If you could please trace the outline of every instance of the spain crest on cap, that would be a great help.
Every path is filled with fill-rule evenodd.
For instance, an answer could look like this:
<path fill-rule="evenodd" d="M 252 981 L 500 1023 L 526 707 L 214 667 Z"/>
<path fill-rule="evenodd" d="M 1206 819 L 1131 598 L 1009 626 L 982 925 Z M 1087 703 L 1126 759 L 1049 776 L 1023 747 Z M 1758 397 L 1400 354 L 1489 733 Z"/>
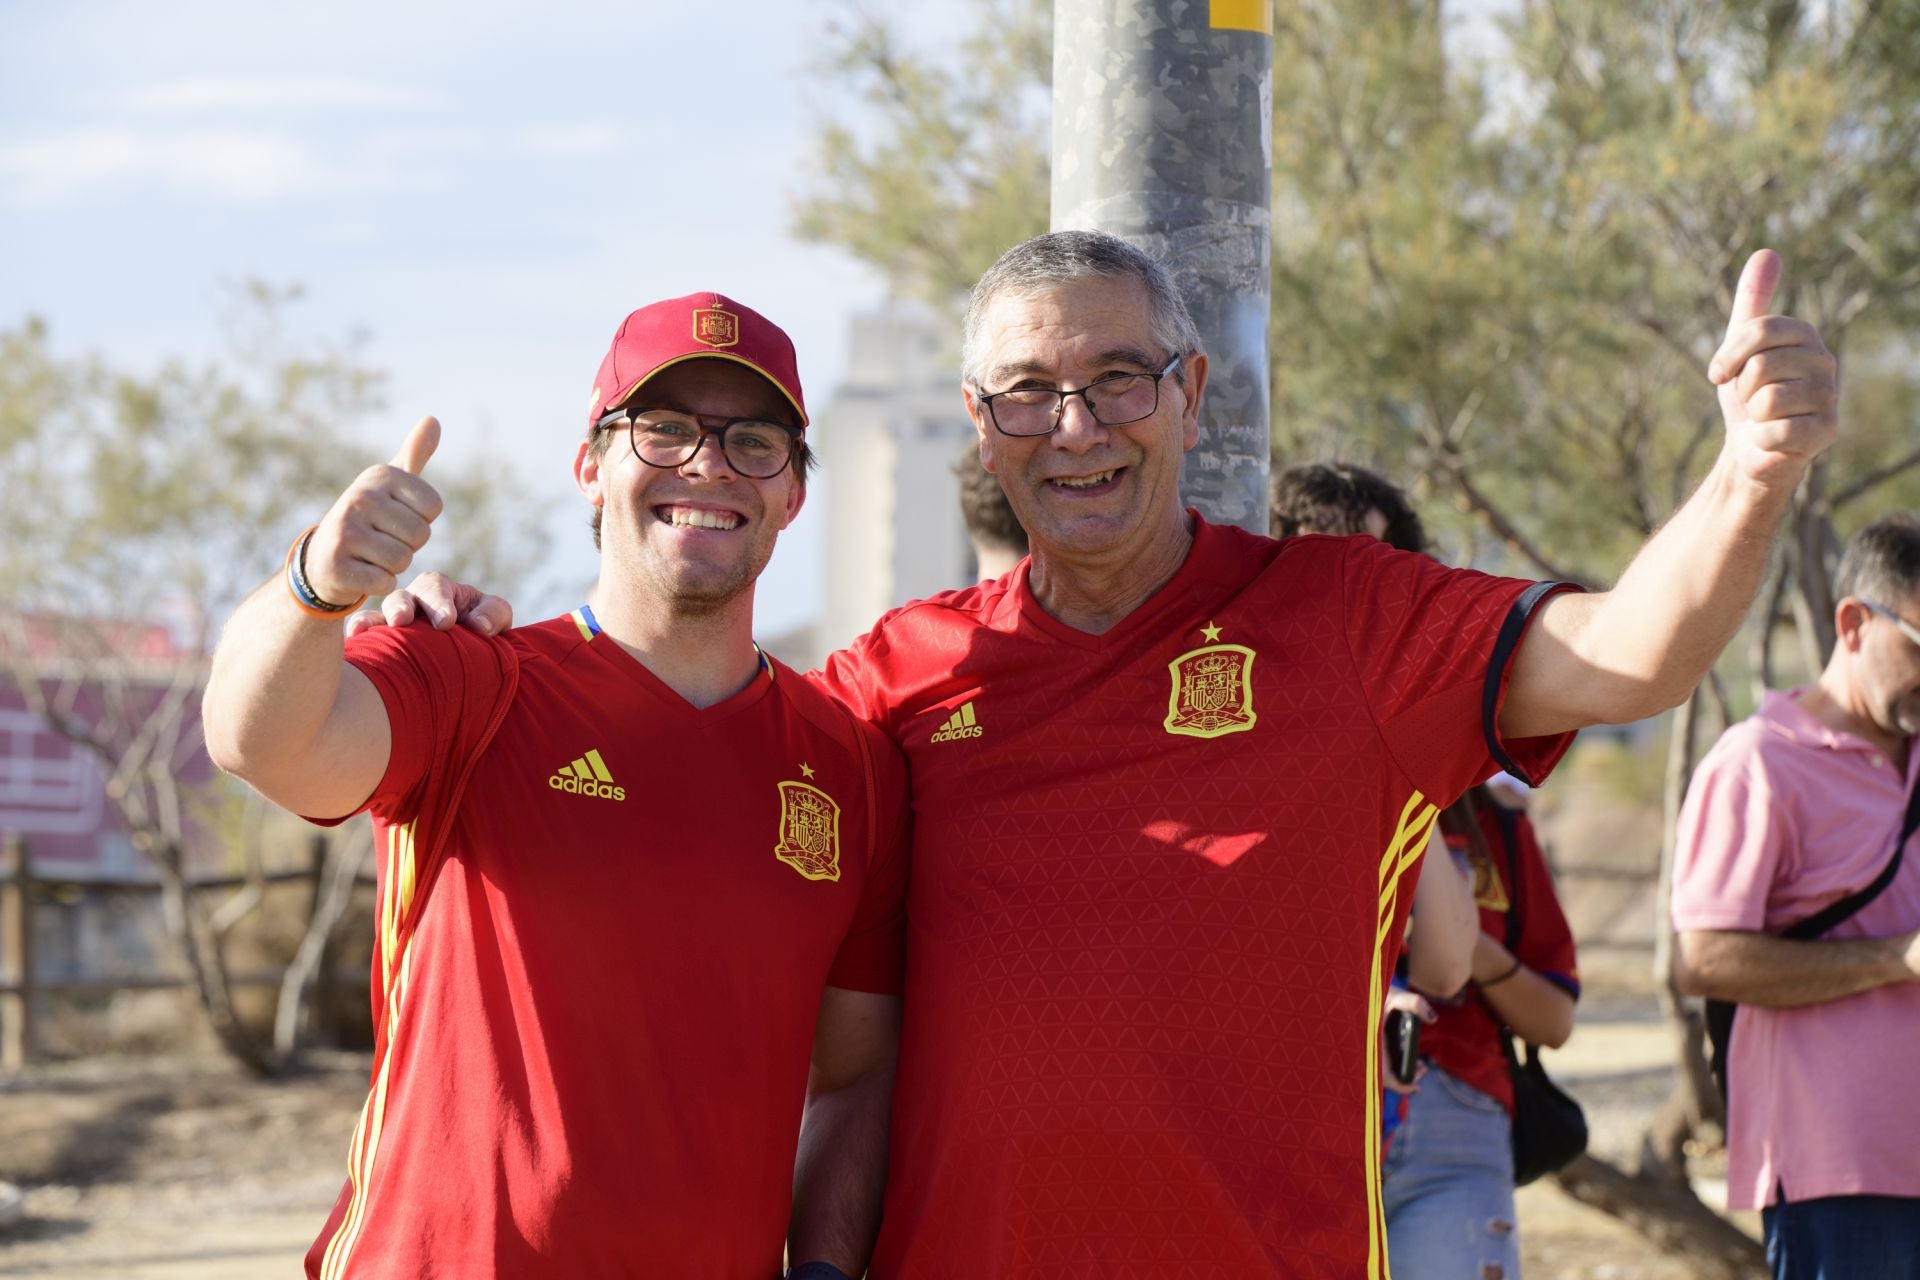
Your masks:
<path fill-rule="evenodd" d="M 774 851 L 778 860 L 792 867 L 807 879 L 836 881 L 840 878 L 838 829 L 839 805 L 823 791 L 805 782 L 783 781 L 777 784 L 782 805 L 779 840 Z"/>
<path fill-rule="evenodd" d="M 713 347 L 729 347 L 735 345 L 739 338 L 739 320 L 736 314 L 718 308 L 703 308 L 694 310 L 694 336 L 697 341 Z"/>
<path fill-rule="evenodd" d="M 1252 729 L 1256 724 L 1250 675 L 1256 653 L 1245 646 L 1215 643 L 1184 653 L 1169 664 L 1172 681 L 1169 708 L 1164 727 L 1170 733 L 1209 739 Z M 1211 624 L 1202 631 L 1208 640 L 1217 640 L 1220 628 Z"/>

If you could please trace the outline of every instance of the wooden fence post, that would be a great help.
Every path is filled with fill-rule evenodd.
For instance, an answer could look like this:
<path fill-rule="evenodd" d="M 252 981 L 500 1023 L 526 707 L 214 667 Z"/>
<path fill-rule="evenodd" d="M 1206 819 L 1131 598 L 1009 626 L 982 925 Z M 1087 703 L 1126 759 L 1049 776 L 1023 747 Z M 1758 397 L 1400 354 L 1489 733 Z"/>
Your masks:
<path fill-rule="evenodd" d="M 26 842 L 17 832 L 0 833 L 0 969 L 4 969 L 6 988 L 0 991 L 0 1069 L 15 1071 L 22 1069 L 34 1055 L 33 960 L 32 931 L 33 915 L 30 860 Z"/>
<path fill-rule="evenodd" d="M 335 977 L 333 963 L 336 949 L 331 938 L 323 940 L 311 991 L 308 996 L 307 1027 L 330 1028 L 335 1000 Z M 312 874 L 312 892 L 307 923 L 310 930 L 322 910 L 326 894 L 325 876 L 329 849 L 329 838 L 324 834 L 316 832 L 311 834 L 309 842 L 309 855 Z"/>

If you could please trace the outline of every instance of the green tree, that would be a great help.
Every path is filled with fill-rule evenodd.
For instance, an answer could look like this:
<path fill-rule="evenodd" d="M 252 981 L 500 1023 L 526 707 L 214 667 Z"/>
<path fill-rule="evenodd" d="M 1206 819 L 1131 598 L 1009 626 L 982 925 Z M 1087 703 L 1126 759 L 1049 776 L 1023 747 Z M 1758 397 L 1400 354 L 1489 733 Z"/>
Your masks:
<path fill-rule="evenodd" d="M 1788 3 L 1687 6 L 1617 0 L 1525 4 L 1505 28 L 1504 46 L 1476 60 L 1454 55 L 1441 36 L 1437 5 L 1374 0 L 1362 5 L 1292 5 L 1276 37 L 1276 181 L 1275 316 L 1290 345 L 1274 382 L 1282 448 L 1307 455 L 1357 451 L 1452 507 L 1456 532 L 1496 540 L 1530 569 L 1597 583 L 1684 497 L 1718 447 L 1722 425 L 1701 371 L 1724 330 L 1732 280 L 1753 248 L 1779 248 L 1789 271 L 1778 308 L 1812 321 L 1845 365 L 1842 443 L 1814 467 L 1793 508 L 1744 661 L 1760 683 L 1772 681 L 1777 618 L 1795 622 L 1802 666 L 1818 668 L 1833 644 L 1831 572 L 1842 527 L 1916 495 L 1916 383 L 1904 359 L 1920 314 L 1920 177 L 1909 161 L 1920 124 L 1920 33 L 1874 4 L 1836 5 L 1814 14 Z M 1684 1179 L 1686 1139 L 1723 1121 L 1703 1065 L 1697 1014 L 1672 994 L 1666 945 L 1658 976 L 1680 1043 L 1681 1086 L 1631 1172 L 1583 1162 L 1561 1184 L 1730 1275 L 1750 1265 L 1751 1251 L 1713 1226 Z M 1665 797 L 1670 828 L 1697 752 L 1698 699 L 1677 718 Z M 1717 677 L 1707 688 L 1725 724 L 1732 702 Z"/>
<path fill-rule="evenodd" d="M 813 179 L 795 202 L 795 231 L 804 239 L 837 245 L 879 271 L 898 292 L 949 309 L 1007 246 L 1047 230 L 1049 147 L 1047 127 L 1051 66 L 1051 0 L 968 0 L 967 29 L 944 58 L 914 48 L 893 19 L 849 3 L 830 24 L 815 76 L 825 88 L 853 89 L 862 108 L 852 120 L 825 119 L 818 129 Z"/>
<path fill-rule="evenodd" d="M 373 456 L 350 431 L 381 407 L 382 376 L 365 365 L 358 344 L 289 340 L 286 321 L 299 292 L 250 283 L 237 293 L 226 359 L 198 366 L 171 359 L 149 374 L 116 369 L 97 355 L 62 355 L 38 318 L 0 334 L 0 618 L 0 666 L 41 719 L 94 758 L 137 849 L 161 877 L 169 929 L 221 1044 L 242 1063 L 264 1074 L 285 1064 L 295 1047 L 305 981 L 284 988 L 274 1044 L 254 1033 L 237 1014 L 224 960 L 227 936 L 259 899 L 260 823 L 235 816 L 235 807 L 261 802 L 206 766 L 197 713 L 214 631 L 243 595 L 277 567 L 302 518 L 315 519 Z M 543 537 L 535 518 L 496 475 L 476 467 L 446 467 L 435 477 L 449 501 L 441 545 L 461 549 L 454 571 L 509 588 L 539 555 Z M 249 871 L 254 883 L 215 909 L 190 889 L 190 866 Z M 353 868 L 335 866 L 315 928 L 328 929 L 345 906 Z M 309 937 L 297 977 L 310 977 L 321 948 Z M 335 850 L 356 863 L 366 843 L 348 841 Z"/>
<path fill-rule="evenodd" d="M 1913 327 L 1920 245 L 1911 211 L 1920 180 L 1909 163 L 1920 96 L 1912 34 L 1869 5 L 1837 6 L 1817 25 L 1792 4 L 1683 6 L 1630 1 L 1523 5 L 1500 48 L 1476 58 L 1448 54 L 1438 5 L 1372 0 L 1362 5 L 1290 5 L 1276 39 L 1276 317 L 1289 340 L 1275 381 L 1282 448 L 1306 454 L 1356 450 L 1424 483 L 1539 569 L 1596 582 L 1682 498 L 1717 445 L 1720 427 L 1700 372 L 1719 338 L 1739 263 L 1763 243 L 1781 250 L 1789 270 L 1781 307 L 1814 322 L 1848 366 L 1847 426 L 1842 445 L 1816 469 L 1786 545 L 1811 551 L 1831 545 L 1825 522 L 1916 462 L 1905 372 L 1874 362 Z M 1821 570 L 1799 582 L 1817 636 L 1831 611 Z"/>

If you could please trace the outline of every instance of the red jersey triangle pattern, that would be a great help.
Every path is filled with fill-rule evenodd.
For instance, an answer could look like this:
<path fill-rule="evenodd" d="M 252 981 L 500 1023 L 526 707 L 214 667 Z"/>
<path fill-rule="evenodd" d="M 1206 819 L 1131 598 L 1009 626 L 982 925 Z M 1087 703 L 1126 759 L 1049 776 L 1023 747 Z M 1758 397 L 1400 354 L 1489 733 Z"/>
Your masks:
<path fill-rule="evenodd" d="M 1281 544 L 1202 524 L 1187 564 L 1160 592 L 1103 636 L 1067 634 L 1016 584 L 970 588 L 897 610 L 826 676 L 830 687 L 889 731 L 908 756 L 915 810 L 910 947 L 890 1179 L 875 1274 L 943 1274 L 954 1258 L 1007 1280 L 1076 1275 L 1234 1280 L 1280 1274 L 1347 1279 L 1385 1274 L 1378 1178 L 1377 1022 L 1433 806 L 1494 770 L 1480 727 L 1480 698 L 1496 633 L 1527 584 L 1455 571 L 1360 540 L 1301 538 Z M 1209 625 L 1256 656 L 1246 667 L 1257 724 L 1210 739 L 1167 733 L 1170 664 L 1202 643 Z M 983 693 L 991 697 L 993 733 L 959 750 L 933 739 Z"/>

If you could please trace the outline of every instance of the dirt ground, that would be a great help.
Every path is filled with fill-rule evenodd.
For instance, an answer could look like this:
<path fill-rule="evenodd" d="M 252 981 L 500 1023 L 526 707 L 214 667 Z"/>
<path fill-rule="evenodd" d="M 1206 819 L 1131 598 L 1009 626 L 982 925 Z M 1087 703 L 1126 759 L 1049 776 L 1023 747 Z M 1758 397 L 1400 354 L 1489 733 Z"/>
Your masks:
<path fill-rule="evenodd" d="M 0 1276 L 60 1277 L 75 1280 L 232 1280 L 298 1276 L 301 1258 L 342 1184 L 348 1138 L 365 1092 L 367 1059 L 338 1054 L 294 1080 L 264 1086 L 208 1059 L 104 1058 L 44 1067 L 0 1081 L 0 1178 L 25 1190 L 25 1220 L 0 1235 Z M 1548 1062 L 1587 1106 L 1599 1155 L 1623 1155 L 1634 1146 L 1642 1121 L 1665 1096 L 1669 1079 L 1665 1037 L 1648 1000 L 1590 999 L 1571 1043 Z M 1687 1280 L 1686 1261 L 1657 1255 L 1636 1234 L 1543 1183 L 1522 1190 L 1518 1204 L 1527 1280 Z"/>

